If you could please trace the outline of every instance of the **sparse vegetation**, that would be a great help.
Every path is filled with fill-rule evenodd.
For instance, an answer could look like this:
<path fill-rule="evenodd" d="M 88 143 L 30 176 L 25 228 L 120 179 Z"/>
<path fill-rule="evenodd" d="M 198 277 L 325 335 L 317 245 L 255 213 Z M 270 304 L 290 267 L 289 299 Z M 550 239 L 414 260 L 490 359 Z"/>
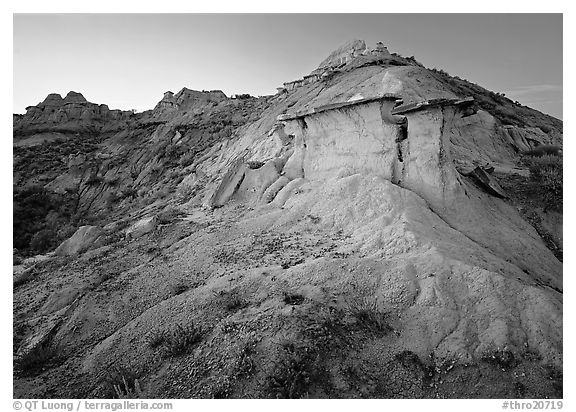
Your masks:
<path fill-rule="evenodd" d="M 545 155 L 541 156 L 529 156 L 523 160 L 529 167 L 531 180 L 536 184 L 537 189 L 542 193 L 545 200 L 545 210 L 550 209 L 560 211 L 562 210 L 563 194 L 563 162 L 561 156 L 551 155 Z"/>
<path fill-rule="evenodd" d="M 102 386 L 104 391 L 103 395 L 107 398 L 114 399 L 129 399 L 148 398 L 142 389 L 141 386 L 138 375 L 132 369 L 120 366 L 121 367 L 115 366 L 107 371 L 105 376 L 102 382 Z"/>
<path fill-rule="evenodd" d="M 439 69 L 431 69 L 430 71 L 442 81 L 456 95 L 462 97 L 473 96 L 478 105 L 484 110 L 488 112 L 499 120 L 503 125 L 512 125 L 522 127 L 540 127 L 546 134 L 554 130 L 562 132 L 562 121 L 541 113 L 535 110 L 525 106 L 519 106 L 502 94 L 492 92 L 474 83 L 456 76 L 451 76 L 443 70 Z"/>
<path fill-rule="evenodd" d="M 149 398 L 144 393 L 141 387 L 139 380 L 135 379 L 133 383 L 133 387 L 132 388 L 123 376 L 121 384 L 114 385 L 114 391 L 117 399 L 130 399 Z"/>
<path fill-rule="evenodd" d="M 218 249 L 214 255 L 214 260 L 220 263 L 233 264 L 238 262 L 244 260 L 245 256 L 239 251 L 235 248 L 231 246 L 225 246 Z"/>
<path fill-rule="evenodd" d="M 228 312 L 235 312 L 248 306 L 248 301 L 244 300 L 238 291 L 234 290 L 230 291 L 225 291 L 223 290 L 215 293 L 215 297 L 221 302 L 224 308 Z"/>
<path fill-rule="evenodd" d="M 181 294 L 185 292 L 190 289 L 190 285 L 186 282 L 182 281 L 178 281 L 180 282 L 173 283 L 169 285 L 169 289 L 171 296 L 176 296 Z"/>
<path fill-rule="evenodd" d="M 51 249 L 57 246 L 58 240 L 54 229 L 50 228 L 45 228 L 33 234 L 30 244 L 30 248 L 35 251 L 40 253 Z"/>
<path fill-rule="evenodd" d="M 21 376 L 34 376 L 39 374 L 53 366 L 60 361 L 60 352 L 58 346 L 50 343 L 49 341 L 36 346 L 24 355 L 16 359 L 15 364 L 15 371 Z"/>
<path fill-rule="evenodd" d="M 267 393 L 274 398 L 307 398 L 322 393 L 326 396 L 334 389 L 327 367 L 330 361 L 338 362 L 341 354 L 340 350 L 350 342 L 350 328 L 345 322 L 345 313 L 339 309 L 323 306 L 317 306 L 308 311 L 297 315 L 297 333 L 293 339 L 286 340 L 280 344 L 277 356 L 273 361 L 273 369 L 267 377 Z"/>
<path fill-rule="evenodd" d="M 427 203 L 434 193 L 406 182 L 391 183 L 362 172 L 339 180 L 339 162 L 365 162 L 392 170 L 363 157 L 380 156 L 382 147 L 351 149 L 345 157 L 325 154 L 327 170 L 294 191 L 292 183 L 281 192 L 291 198 L 281 207 L 263 205 L 236 191 L 244 185 L 231 178 L 232 159 L 269 159 L 261 153 L 275 152 L 284 162 L 294 149 L 296 136 L 281 137 L 281 147 L 266 147 L 269 130 L 286 124 L 277 120 L 280 113 L 303 113 L 321 103 L 338 116 L 319 115 L 337 122 L 350 114 L 355 121 L 333 130 L 362 137 L 373 129 L 366 107 L 387 109 L 367 99 L 362 107 L 338 105 L 342 98 L 352 104 L 382 78 L 385 66 L 419 64 L 413 57 L 376 60 L 366 53 L 351 64 L 342 64 L 330 83 L 306 86 L 282 97 L 224 99 L 218 104 L 194 102 L 158 115 L 149 111 L 91 133 L 97 153 L 79 157 L 74 144 L 17 150 L 14 174 L 14 257 L 49 251 L 82 223 L 106 227 L 92 248 L 81 256 L 29 258 L 14 277 L 14 355 L 36 336 L 48 336 L 48 341 L 15 361 L 14 394 L 21 398 L 146 398 L 151 394 L 161 398 L 246 397 L 297 398 L 368 397 L 444 397 L 448 396 L 541 395 L 531 387 L 551 383 L 537 369 L 550 360 L 561 363 L 561 295 L 556 277 L 561 270 L 527 223 L 523 223 L 514 210 L 534 226 L 551 250 L 562 248 L 562 215 L 542 212 L 543 198 L 554 207 L 562 203 L 562 160 L 524 156 L 530 171 L 507 168 L 496 159 L 490 173 L 511 175 L 527 201 L 523 204 L 481 196 L 465 177 L 442 174 L 442 185 L 458 177 L 468 196 L 439 218 Z M 505 98 L 437 69 L 430 74 L 415 67 L 391 68 L 398 80 L 408 75 L 409 96 L 473 95 L 477 103 L 456 116 L 450 108 L 443 111 L 454 132 L 450 153 L 433 146 L 426 148 L 420 175 L 438 174 L 438 162 L 425 162 L 429 153 L 448 161 L 491 158 L 500 149 L 505 161 L 518 159 L 500 128 L 501 123 L 525 127 L 539 122 L 545 115 L 528 117 Z M 542 341 L 529 360 L 515 344 L 513 355 L 505 351 L 490 352 L 484 359 L 461 357 L 461 353 L 475 353 L 482 336 L 465 330 L 453 340 L 452 328 L 504 313 L 510 330 L 494 329 L 492 339 L 503 342 L 523 331 L 527 342 Z M 470 220 L 460 220 L 459 233 L 451 229 L 452 215 L 468 205 L 489 210 Z M 467 310 L 468 305 L 454 305 L 451 313 L 441 310 L 453 300 L 481 300 L 497 295 L 494 305 Z M 481 123 L 497 133 L 485 153 L 473 153 L 489 138 L 484 129 L 477 140 L 475 128 Z M 154 217 L 152 231 L 142 236 L 131 226 L 145 217 Z M 562 126 L 550 119 L 541 128 L 553 142 Z M 476 104 L 498 117 L 495 124 L 473 114 Z M 298 121 L 314 137 L 313 116 Z M 365 61 L 373 65 L 352 76 L 348 72 Z M 265 162 L 253 160 L 243 166 L 251 169 L 266 168 Z M 509 287 L 498 295 L 498 281 L 503 275 Z M 508 217 L 513 227 L 507 238 L 495 229 L 506 231 Z M 524 307 L 534 315 L 516 322 Z M 306 149 L 311 156 L 323 149 L 312 144 Z M 531 299 L 513 299 L 527 288 Z M 253 121 L 228 142 L 238 126 Z M 276 172 L 253 185 L 269 184 Z M 506 129 L 516 141 L 523 131 Z M 43 163 L 35 165 L 31 153 L 38 153 Z M 410 169 L 408 156 L 403 156 L 404 170 Z M 561 376 L 553 375 L 549 378 L 562 386 Z M 405 123 L 382 133 L 399 132 Z M 490 227 L 495 230 L 475 230 L 473 225 Z M 552 328 L 542 328 L 543 318 Z M 507 387 L 517 384 L 516 393 Z"/>
<path fill-rule="evenodd" d="M 322 358 L 319 352 L 308 346 L 300 345 L 291 342 L 287 342 L 281 345 L 280 357 L 275 363 L 275 369 L 273 374 L 268 377 L 268 390 L 274 398 L 281 399 L 292 399 L 309 397 L 312 384 L 325 381 L 324 377 L 327 373 L 322 364 Z"/>
<path fill-rule="evenodd" d="M 256 342 L 252 341 L 248 341 L 242 349 L 237 359 L 238 359 L 236 367 L 236 377 L 245 377 L 249 376 L 253 374 L 255 369 L 255 363 L 253 358 L 255 351 Z"/>
<path fill-rule="evenodd" d="M 94 186 L 98 185 L 102 183 L 104 179 L 100 176 L 96 175 L 92 175 L 86 180 L 85 184 L 88 186 Z"/>
<path fill-rule="evenodd" d="M 348 310 L 351 316 L 355 319 L 359 326 L 366 330 L 379 334 L 387 334 L 393 330 L 388 319 L 389 315 L 378 308 L 377 302 L 373 299 L 369 299 L 365 297 L 364 298 L 353 301 L 349 303 Z"/>
<path fill-rule="evenodd" d="M 287 269 L 293 266 L 300 265 L 298 264 L 304 263 L 305 259 L 303 258 L 295 258 L 288 260 L 284 260 L 281 264 L 282 269 Z"/>
<path fill-rule="evenodd" d="M 320 217 L 315 216 L 311 215 L 306 216 L 308 217 L 311 222 L 311 223 L 316 224 L 320 223 L 321 219 Z"/>
<path fill-rule="evenodd" d="M 14 189 L 13 230 L 14 245 L 24 257 L 47 252 L 57 246 L 74 232 L 77 224 L 73 202 L 69 195 L 58 195 L 38 186 L 31 186 L 21 189 Z"/>
<path fill-rule="evenodd" d="M 261 168 L 264 164 L 264 162 L 260 161 L 248 161 L 247 164 L 248 168 L 251 169 L 257 169 Z"/>
<path fill-rule="evenodd" d="M 489 354 L 485 354 L 482 358 L 483 361 L 489 363 L 497 365 L 501 369 L 505 370 L 510 368 L 517 364 L 518 362 L 516 358 L 512 352 L 508 350 L 496 350 Z"/>
<path fill-rule="evenodd" d="M 289 305 L 301 305 L 304 301 L 305 300 L 304 296 L 300 294 L 284 293 L 284 300 L 283 298 L 284 303 L 288 304 Z"/>
<path fill-rule="evenodd" d="M 165 337 L 165 331 L 161 330 L 155 330 L 148 334 L 146 340 L 147 345 L 152 349 L 155 349 L 159 347 L 164 343 Z"/>
<path fill-rule="evenodd" d="M 203 339 L 203 333 L 201 329 L 192 324 L 184 326 L 180 324 L 177 324 L 170 329 L 152 332 L 148 337 L 148 346 L 153 349 L 160 347 L 164 355 L 168 357 L 175 357 L 183 355 L 187 353 L 197 344 Z"/>
<path fill-rule="evenodd" d="M 183 211 L 175 207 L 168 207 L 162 211 L 157 215 L 159 224 L 169 224 L 173 222 L 177 219 L 185 214 Z"/>

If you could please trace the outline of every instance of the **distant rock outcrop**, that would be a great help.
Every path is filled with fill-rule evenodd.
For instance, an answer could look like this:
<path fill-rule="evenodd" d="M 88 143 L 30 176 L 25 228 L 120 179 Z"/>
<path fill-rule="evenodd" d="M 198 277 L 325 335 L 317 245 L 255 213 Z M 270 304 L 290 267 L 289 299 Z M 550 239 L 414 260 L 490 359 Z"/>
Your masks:
<path fill-rule="evenodd" d="M 227 99 L 227 97 L 221 90 L 203 91 L 198 91 L 184 88 L 175 94 L 170 91 L 165 92 L 163 98 L 156 106 L 153 111 L 154 114 L 159 116 L 168 115 L 174 111 L 193 111 L 196 109 L 201 109 L 206 106 L 214 103 L 216 104 Z"/>
<path fill-rule="evenodd" d="M 110 110 L 107 105 L 91 103 L 86 100 L 82 94 L 71 91 L 63 98 L 58 94 L 49 94 L 44 101 L 35 106 L 28 106 L 25 114 L 14 121 L 14 135 L 20 137 L 26 137 L 34 134 L 51 132 L 72 133 L 94 132 L 104 129 L 114 128 L 115 123 L 127 120 L 133 113 L 129 111 Z"/>
<path fill-rule="evenodd" d="M 318 68 L 322 69 L 330 67 L 335 67 L 346 63 L 353 59 L 353 58 L 362 54 L 366 51 L 366 43 L 362 40 L 353 40 L 336 49 L 325 59 L 321 62 Z"/>

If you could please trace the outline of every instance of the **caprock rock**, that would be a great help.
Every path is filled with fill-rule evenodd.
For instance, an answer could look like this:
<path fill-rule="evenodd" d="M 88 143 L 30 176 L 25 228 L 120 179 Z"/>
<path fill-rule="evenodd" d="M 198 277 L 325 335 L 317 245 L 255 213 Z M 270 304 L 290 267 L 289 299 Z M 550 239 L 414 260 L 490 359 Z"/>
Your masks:
<path fill-rule="evenodd" d="M 15 122 L 15 142 L 31 134 L 64 133 L 72 119 L 96 119 L 101 128 L 89 135 L 67 136 L 65 142 L 90 147 L 67 155 L 65 166 L 52 166 L 49 158 L 40 172 L 15 161 L 15 173 L 21 185 L 41 185 L 43 193 L 76 208 L 68 236 L 85 226 L 75 237 L 73 257 L 48 254 L 26 259 L 14 269 L 15 360 L 20 369 L 14 384 L 15 395 L 25 397 L 270 397 L 355 398 L 562 397 L 562 209 L 542 206 L 539 198 L 519 189 L 529 187 L 529 172 L 521 160 L 526 151 L 545 145 L 562 146 L 562 122 L 468 82 L 390 52 L 382 42 L 371 48 L 359 39 L 335 50 L 310 74 L 282 85 L 275 96 L 230 98 L 219 91 L 168 91 L 153 110 L 138 114 L 100 109 L 77 94 L 52 95 Z M 24 160 L 31 150 L 54 151 L 63 143 L 23 144 L 15 154 Z M 28 361 L 44 353 L 41 367 Z M 37 236 L 32 228 L 18 228 L 29 237 Z M 22 241 L 22 249 L 31 256 L 35 249 Z M 38 222 L 49 231 L 49 218 Z M 89 225 L 94 237 L 83 236 Z M 87 223 L 76 214 L 91 216 Z"/>

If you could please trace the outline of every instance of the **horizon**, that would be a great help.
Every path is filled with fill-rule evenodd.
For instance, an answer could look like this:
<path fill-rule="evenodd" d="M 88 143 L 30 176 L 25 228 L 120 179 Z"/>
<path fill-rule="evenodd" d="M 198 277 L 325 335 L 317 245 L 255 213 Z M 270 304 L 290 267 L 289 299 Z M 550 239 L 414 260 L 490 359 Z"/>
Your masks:
<path fill-rule="evenodd" d="M 298 79 L 311 72 L 333 50 L 352 39 L 363 39 L 369 48 L 381 41 L 393 52 L 406 56 L 413 56 L 428 68 L 438 68 L 495 92 L 505 93 L 508 98 L 562 120 L 562 75 L 562 14 L 343 14 L 337 15 L 315 14 L 146 14 L 14 14 L 14 91 L 13 114 L 24 113 L 26 107 L 41 103 L 50 92 L 64 96 L 70 91 L 81 93 L 90 102 L 108 105 L 110 109 L 143 111 L 153 109 L 166 91 L 177 92 L 183 88 L 198 90 L 221 90 L 228 96 L 245 93 L 256 96 L 273 95 L 282 83 Z M 202 38 L 207 33 L 211 34 L 209 41 Z"/>

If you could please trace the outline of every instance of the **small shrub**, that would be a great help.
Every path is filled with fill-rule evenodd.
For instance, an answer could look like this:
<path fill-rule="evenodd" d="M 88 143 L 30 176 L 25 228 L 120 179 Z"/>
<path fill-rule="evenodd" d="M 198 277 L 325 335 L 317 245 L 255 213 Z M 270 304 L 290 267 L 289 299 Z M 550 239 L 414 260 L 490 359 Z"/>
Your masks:
<path fill-rule="evenodd" d="M 121 195 L 115 192 L 106 192 L 103 197 L 103 198 L 108 209 L 110 209 L 122 199 Z"/>
<path fill-rule="evenodd" d="M 152 245 L 148 247 L 147 247 L 145 252 L 148 254 L 159 254 L 161 250 L 160 249 L 157 245 Z"/>
<path fill-rule="evenodd" d="M 299 294 L 292 294 L 284 293 L 284 300 L 283 298 L 284 303 L 288 304 L 289 305 L 299 305 L 303 303 L 305 299 L 303 295 Z"/>
<path fill-rule="evenodd" d="M 562 150 L 561 146 L 555 145 L 540 145 L 528 151 L 524 152 L 524 155 L 531 156 L 536 156 L 538 157 L 547 155 L 554 156 L 561 156 Z"/>
<path fill-rule="evenodd" d="M 223 291 L 219 293 L 219 294 L 224 304 L 224 307 L 227 312 L 236 312 L 248 306 L 248 302 L 241 297 L 238 292 L 234 291 L 227 292 Z"/>
<path fill-rule="evenodd" d="M 255 364 L 253 358 L 254 352 L 255 342 L 248 342 L 240 352 L 238 359 L 238 362 L 236 366 L 236 377 L 244 377 L 252 375 L 255 369 Z"/>
<path fill-rule="evenodd" d="M 214 257 L 214 261 L 219 263 L 230 264 L 236 264 L 242 261 L 246 258 L 245 254 L 231 246 L 225 246 L 216 250 Z"/>
<path fill-rule="evenodd" d="M 23 376 L 34 376 L 39 374 L 50 367 L 54 365 L 59 358 L 59 350 L 57 346 L 52 345 L 49 343 L 44 343 L 38 345 L 27 353 L 16 360 L 15 364 L 15 368 L 18 373 Z"/>
<path fill-rule="evenodd" d="M 305 262 L 305 259 L 303 258 L 296 258 L 294 259 L 281 262 L 281 268 L 283 269 L 287 269 L 291 267 L 291 266 L 295 266 Z"/>
<path fill-rule="evenodd" d="M 221 331 L 225 334 L 234 333 L 238 331 L 240 327 L 240 324 L 236 322 L 232 322 L 227 320 L 222 323 L 220 327 Z"/>
<path fill-rule="evenodd" d="M 147 344 L 151 349 L 155 349 L 159 347 L 164 343 L 165 339 L 165 333 L 166 332 L 157 330 L 152 332 L 147 336 Z"/>
<path fill-rule="evenodd" d="M 136 373 L 130 369 L 123 367 L 114 367 L 107 371 L 102 384 L 104 391 L 104 397 L 114 399 L 123 399 L 146 398 L 142 390 Z"/>
<path fill-rule="evenodd" d="M 38 253 L 42 253 L 47 251 L 54 247 L 55 247 L 57 241 L 56 237 L 56 233 L 50 229 L 46 228 L 39 231 L 33 235 L 30 242 L 30 246 L 32 250 Z"/>
<path fill-rule="evenodd" d="M 203 336 L 201 329 L 193 325 L 183 326 L 177 323 L 174 328 L 168 330 L 153 332 L 148 338 L 148 345 L 152 348 L 161 347 L 165 356 L 174 357 L 188 353 L 190 349 L 201 341 Z"/>
<path fill-rule="evenodd" d="M 166 187 L 164 187 L 160 189 L 155 193 L 155 199 L 163 199 L 167 197 L 170 192 L 168 188 Z"/>
<path fill-rule="evenodd" d="M 154 178 L 159 176 L 162 172 L 162 165 L 158 164 L 153 165 L 150 170 L 150 175 Z"/>
<path fill-rule="evenodd" d="M 120 194 L 120 197 L 124 199 L 125 198 L 133 199 L 133 198 L 137 197 L 137 190 L 133 187 L 129 187 L 124 189 L 123 189 Z"/>
<path fill-rule="evenodd" d="M 120 182 L 120 178 L 118 176 L 114 176 L 114 177 L 107 178 L 105 179 L 105 183 L 112 187 L 114 187 L 118 186 Z"/>
<path fill-rule="evenodd" d="M 260 161 L 248 161 L 247 164 L 248 168 L 253 169 L 257 169 L 261 168 L 264 164 L 264 162 Z"/>
<path fill-rule="evenodd" d="M 553 131 L 553 128 L 547 125 L 540 125 L 539 127 L 544 133 L 548 134 Z"/>
<path fill-rule="evenodd" d="M 316 216 L 310 215 L 306 216 L 310 219 L 311 223 L 316 224 L 318 224 L 321 220 L 321 218 Z"/>
<path fill-rule="evenodd" d="M 508 350 L 497 350 L 490 354 L 486 354 L 482 357 L 482 361 L 493 364 L 504 370 L 515 366 L 518 362 L 512 352 Z"/>
<path fill-rule="evenodd" d="M 196 153 L 194 151 L 190 151 L 182 156 L 179 161 L 180 166 L 185 167 L 187 167 L 191 165 L 194 161 Z"/>
<path fill-rule="evenodd" d="M 552 209 L 561 210 L 563 199 L 563 162 L 561 156 L 547 155 L 539 157 L 530 157 L 524 160 L 528 165 L 530 172 L 530 179 L 538 185 L 539 191 L 543 194 L 545 203 L 545 210 Z"/>
<path fill-rule="evenodd" d="M 36 275 L 37 273 L 33 266 L 32 268 L 27 269 L 14 277 L 13 280 L 13 287 L 18 287 L 27 283 L 33 279 Z"/>
<path fill-rule="evenodd" d="M 18 249 L 14 249 L 13 256 L 13 265 L 18 265 L 22 264 L 23 260 L 23 259 L 19 254 L 17 250 Z"/>
<path fill-rule="evenodd" d="M 138 379 L 134 379 L 133 386 L 132 388 L 123 376 L 122 383 L 114 386 L 114 391 L 117 399 L 144 399 L 149 398 L 142 389 Z"/>
<path fill-rule="evenodd" d="M 196 186 L 194 187 L 187 185 L 180 185 L 177 190 L 176 197 L 179 203 L 184 203 L 188 201 L 195 196 L 199 189 Z"/>
<path fill-rule="evenodd" d="M 326 380 L 326 372 L 322 365 L 322 361 L 320 353 L 311 347 L 303 345 L 296 345 L 290 342 L 283 345 L 279 360 L 275 363 L 275 367 L 273 373 L 268 378 L 267 386 L 270 393 L 277 399 L 295 399 L 308 397 L 312 388 L 314 382 Z"/>
<path fill-rule="evenodd" d="M 349 346 L 350 332 L 350 325 L 345 321 L 346 313 L 339 309 L 328 306 L 319 306 L 302 317 L 304 322 L 302 327 L 303 335 L 308 341 L 313 342 L 315 346 L 322 352 L 331 351 L 340 346 Z"/>
<path fill-rule="evenodd" d="M 389 324 L 387 318 L 388 318 L 388 314 L 381 311 L 378 308 L 377 301 L 364 298 L 360 300 L 350 303 L 348 309 L 351 316 L 356 319 L 358 325 L 365 329 L 381 334 L 386 334 L 394 330 Z"/>
<path fill-rule="evenodd" d="M 190 289 L 190 285 L 184 282 L 178 282 L 173 284 L 169 285 L 169 290 L 171 295 L 174 296 L 180 295 Z"/>
<path fill-rule="evenodd" d="M 119 272 L 112 270 L 108 270 L 99 274 L 96 281 L 97 285 L 99 285 L 119 275 Z"/>
<path fill-rule="evenodd" d="M 171 223 L 176 219 L 181 216 L 185 214 L 184 212 L 179 209 L 175 207 L 169 207 L 158 214 L 158 220 L 159 224 L 167 224 Z"/>
<path fill-rule="evenodd" d="M 101 176 L 96 175 L 92 175 L 86 180 L 85 184 L 89 186 L 95 186 L 101 183 L 102 183 L 103 179 Z"/>
<path fill-rule="evenodd" d="M 165 156 L 169 159 L 170 159 L 174 160 L 179 158 L 181 154 L 182 150 L 180 146 L 173 145 L 168 147 L 167 147 L 165 151 Z"/>

